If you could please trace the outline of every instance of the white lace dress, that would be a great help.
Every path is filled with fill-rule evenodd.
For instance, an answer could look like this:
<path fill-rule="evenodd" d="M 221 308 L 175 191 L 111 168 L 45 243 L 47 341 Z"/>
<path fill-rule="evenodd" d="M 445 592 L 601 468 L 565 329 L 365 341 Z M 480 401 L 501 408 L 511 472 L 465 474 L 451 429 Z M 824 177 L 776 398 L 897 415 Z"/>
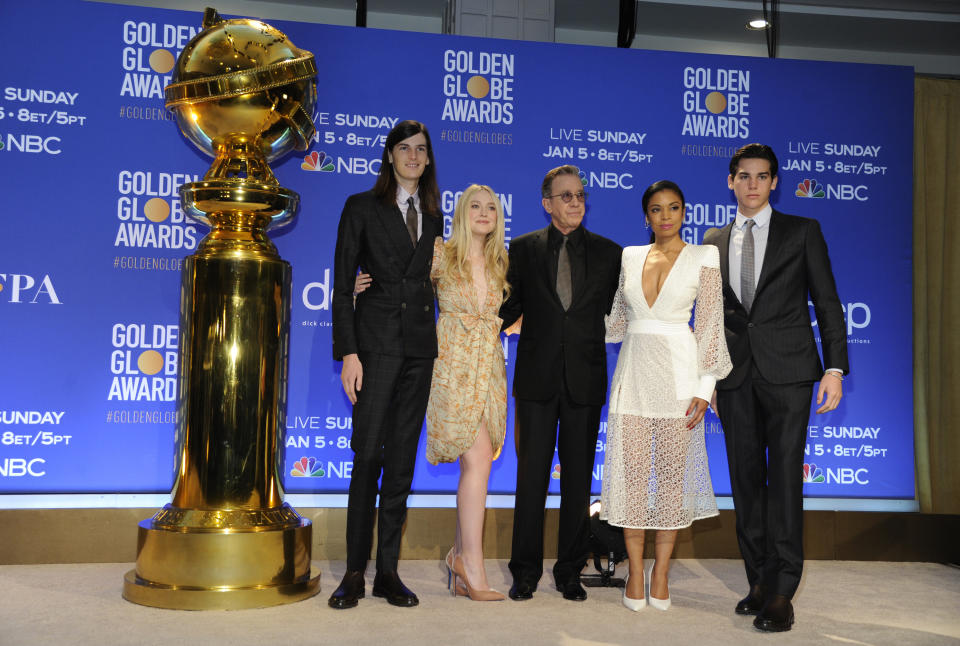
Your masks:
<path fill-rule="evenodd" d="M 619 285 L 610 314 L 606 320 L 608 343 L 623 341 L 610 391 L 601 517 L 613 525 L 632 528 L 677 529 L 689 526 L 693 521 L 718 514 L 707 462 L 703 421 L 691 431 L 686 428 L 686 412 L 694 395 L 709 402 L 717 380 L 726 376 L 732 368 L 724 335 L 722 290 L 717 247 L 688 244 L 681 250 L 652 307 L 648 306 L 642 287 L 642 273 L 650 246 L 624 248 Z M 688 325 L 696 302 L 693 331 Z"/>

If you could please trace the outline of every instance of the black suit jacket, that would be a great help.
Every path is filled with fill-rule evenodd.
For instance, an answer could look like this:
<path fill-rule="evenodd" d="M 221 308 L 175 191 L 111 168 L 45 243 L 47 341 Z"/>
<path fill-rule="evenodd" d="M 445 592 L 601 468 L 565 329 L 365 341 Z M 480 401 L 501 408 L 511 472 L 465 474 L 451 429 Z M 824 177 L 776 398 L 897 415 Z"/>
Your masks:
<path fill-rule="evenodd" d="M 813 302 L 826 366 L 849 372 L 845 324 L 825 241 L 819 223 L 815 220 L 773 211 L 764 258 L 751 310 L 748 314 L 729 284 L 729 242 L 734 222 L 705 236 L 704 243 L 718 246 L 723 283 L 726 340 L 734 367 L 729 376 L 717 383 L 718 390 L 736 388 L 750 371 L 751 358 L 764 379 L 774 384 L 783 384 L 818 381 L 824 372 L 817 350 L 809 312 L 808 299 Z"/>
<path fill-rule="evenodd" d="M 435 238 L 442 234 L 440 218 L 423 214 L 421 235 L 416 247 L 412 244 L 399 209 L 394 203 L 385 205 L 369 191 L 348 197 L 341 215 L 335 253 L 332 310 L 334 359 L 340 360 L 346 355 L 362 351 L 409 357 L 435 357 L 437 353 L 433 291 L 429 276 Z M 354 305 L 353 290 L 358 267 L 372 276 L 371 286 L 358 296 Z"/>
<path fill-rule="evenodd" d="M 515 396 L 522 399 L 546 400 L 558 393 L 564 374 L 571 399 L 580 404 L 601 406 L 606 402 L 607 380 L 604 315 L 609 312 L 618 283 L 622 248 L 610 240 L 584 230 L 585 256 L 585 278 L 575 289 L 570 308 L 564 311 L 550 278 L 550 263 L 553 259 L 547 244 L 549 226 L 543 229 L 523 235 L 513 240 L 510 244 L 508 278 L 512 292 L 499 311 L 506 329 L 522 314 L 523 321 L 518 344 L 513 388 Z"/>

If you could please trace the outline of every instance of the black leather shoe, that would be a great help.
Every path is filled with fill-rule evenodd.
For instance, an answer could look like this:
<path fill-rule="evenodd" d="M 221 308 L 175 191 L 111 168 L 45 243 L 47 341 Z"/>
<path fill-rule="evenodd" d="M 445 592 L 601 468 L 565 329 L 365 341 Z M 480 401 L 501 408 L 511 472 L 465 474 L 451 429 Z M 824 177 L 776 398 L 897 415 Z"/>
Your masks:
<path fill-rule="evenodd" d="M 763 588 L 758 585 L 752 585 L 748 595 L 739 601 L 735 608 L 735 613 L 741 615 L 757 615 L 761 610 L 764 604 L 765 596 Z"/>
<path fill-rule="evenodd" d="M 778 632 L 789 631 L 794 621 L 794 613 L 790 599 L 783 595 L 776 594 L 770 596 L 753 623 L 754 627 L 761 631 L 772 632 Z"/>
<path fill-rule="evenodd" d="M 365 582 L 363 573 L 359 571 L 352 571 L 348 570 L 345 574 L 338 587 L 331 596 L 328 601 L 328 605 L 332 608 L 337 609 L 346 609 L 358 606 L 358 600 L 365 596 Z"/>
<path fill-rule="evenodd" d="M 419 603 L 418 597 L 410 590 L 406 587 L 400 579 L 397 572 L 378 572 L 374 580 L 372 595 L 375 597 L 385 598 L 389 604 L 401 607 L 416 607 Z"/>
<path fill-rule="evenodd" d="M 578 580 L 574 580 L 566 583 L 566 584 L 557 586 L 558 590 L 561 591 L 564 599 L 572 601 L 585 601 L 587 597 L 587 592 Z"/>
<path fill-rule="evenodd" d="M 531 599 L 536 589 L 536 587 L 528 583 L 515 581 L 508 592 L 508 596 L 513 600 L 519 601 Z"/>

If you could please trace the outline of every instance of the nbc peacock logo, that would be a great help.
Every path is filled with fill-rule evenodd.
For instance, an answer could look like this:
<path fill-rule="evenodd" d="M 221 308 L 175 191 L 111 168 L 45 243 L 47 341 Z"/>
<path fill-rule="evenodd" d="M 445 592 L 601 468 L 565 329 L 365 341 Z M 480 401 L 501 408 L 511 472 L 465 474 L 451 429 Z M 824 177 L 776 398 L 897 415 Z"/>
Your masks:
<path fill-rule="evenodd" d="M 805 179 L 799 183 L 798 183 L 795 195 L 802 198 L 825 198 L 825 193 L 821 185 L 814 179 Z"/>
<path fill-rule="evenodd" d="M 803 468 L 803 483 L 821 483 L 825 482 L 825 478 L 822 469 L 813 464 L 804 463 Z"/>
<path fill-rule="evenodd" d="M 301 164 L 301 168 L 306 171 L 331 172 L 335 170 L 334 158 L 328 156 L 324 151 L 313 151 L 310 155 L 306 156 Z"/>
<path fill-rule="evenodd" d="M 295 462 L 291 471 L 290 475 L 294 477 L 325 477 L 325 472 L 320 463 L 315 457 L 302 457 Z"/>

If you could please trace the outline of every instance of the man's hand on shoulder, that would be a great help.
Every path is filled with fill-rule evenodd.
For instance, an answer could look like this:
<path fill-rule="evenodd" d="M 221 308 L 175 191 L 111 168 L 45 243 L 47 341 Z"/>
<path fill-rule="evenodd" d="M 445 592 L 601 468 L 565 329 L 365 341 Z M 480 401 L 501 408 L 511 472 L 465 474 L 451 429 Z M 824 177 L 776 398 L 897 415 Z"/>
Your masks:
<path fill-rule="evenodd" d="M 362 365 L 357 354 L 349 354 L 344 356 L 341 374 L 341 380 L 345 393 L 352 404 L 356 404 L 358 393 L 362 388 L 363 370 Z"/>

